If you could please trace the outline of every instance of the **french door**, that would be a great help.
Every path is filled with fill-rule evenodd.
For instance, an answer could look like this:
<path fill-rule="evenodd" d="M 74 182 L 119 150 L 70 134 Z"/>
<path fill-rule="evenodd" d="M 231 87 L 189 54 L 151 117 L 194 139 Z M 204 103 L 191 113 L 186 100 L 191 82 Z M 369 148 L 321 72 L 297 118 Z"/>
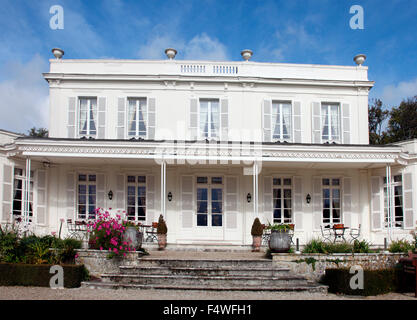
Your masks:
<path fill-rule="evenodd" d="M 197 177 L 197 189 L 196 187 L 197 195 L 197 215 L 196 213 L 197 218 L 196 225 L 199 227 L 223 227 L 223 177 Z"/>

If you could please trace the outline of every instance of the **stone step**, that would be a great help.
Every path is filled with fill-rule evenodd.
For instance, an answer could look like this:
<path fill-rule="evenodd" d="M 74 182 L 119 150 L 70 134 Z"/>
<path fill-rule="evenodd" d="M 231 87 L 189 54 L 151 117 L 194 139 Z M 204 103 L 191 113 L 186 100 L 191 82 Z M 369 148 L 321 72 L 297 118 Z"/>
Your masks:
<path fill-rule="evenodd" d="M 249 277 L 254 275 L 264 277 L 271 277 L 290 273 L 288 268 L 261 268 L 257 267 L 253 268 L 243 267 L 233 267 L 211 268 L 182 267 L 160 266 L 149 266 L 145 267 L 139 266 L 121 266 L 119 267 L 121 274 L 151 275 L 183 275 L 206 276 L 238 276 Z"/>
<path fill-rule="evenodd" d="M 149 258 L 142 258 L 140 261 L 140 266 L 164 266 L 173 267 L 196 268 L 210 268 L 214 269 L 226 267 L 235 267 L 258 268 L 272 268 L 272 260 L 266 259 L 255 259 L 251 260 L 235 259 L 224 260 L 208 259 L 171 259 Z"/>
<path fill-rule="evenodd" d="M 257 287 L 266 286 L 296 286 L 308 284 L 308 280 L 303 277 L 295 275 L 284 275 L 273 277 L 262 277 L 255 275 L 245 277 L 241 276 L 203 276 L 181 275 L 148 275 L 122 274 L 114 273 L 112 274 L 102 274 L 101 277 L 102 282 L 113 283 L 133 284 L 156 285 L 194 286 L 202 285 L 203 286 L 234 287 L 253 286 Z"/>
<path fill-rule="evenodd" d="M 224 286 L 220 287 L 218 286 L 196 285 L 169 285 L 165 284 L 159 285 L 148 285 L 132 283 L 108 283 L 97 281 L 93 281 L 91 282 L 82 282 L 80 287 L 95 289 L 132 289 L 143 290 L 147 289 L 162 290 L 184 290 L 207 291 L 249 291 L 264 292 L 268 291 L 283 292 L 306 292 L 315 293 L 313 292 L 327 293 L 327 286 L 313 284 L 309 283 L 304 285 L 300 285 L 262 286 Z"/>

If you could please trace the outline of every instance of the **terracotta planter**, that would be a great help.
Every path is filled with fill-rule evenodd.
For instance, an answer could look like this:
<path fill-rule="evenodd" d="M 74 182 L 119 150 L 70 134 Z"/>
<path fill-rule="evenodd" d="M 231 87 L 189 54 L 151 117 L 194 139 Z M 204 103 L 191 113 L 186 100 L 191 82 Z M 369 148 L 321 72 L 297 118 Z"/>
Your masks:
<path fill-rule="evenodd" d="M 251 251 L 255 252 L 259 252 L 260 251 L 260 247 L 262 242 L 262 237 L 260 236 L 253 236 L 253 250 Z"/>
<path fill-rule="evenodd" d="M 166 246 L 167 239 L 167 235 L 165 234 L 157 234 L 159 250 L 163 250 Z"/>

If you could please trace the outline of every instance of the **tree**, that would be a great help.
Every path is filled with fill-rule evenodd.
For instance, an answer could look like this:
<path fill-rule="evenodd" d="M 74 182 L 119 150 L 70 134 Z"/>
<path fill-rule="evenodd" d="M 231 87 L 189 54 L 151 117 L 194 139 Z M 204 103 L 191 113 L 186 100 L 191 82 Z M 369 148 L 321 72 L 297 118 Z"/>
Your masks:
<path fill-rule="evenodd" d="M 370 144 L 382 144 L 387 142 L 387 136 L 386 132 L 382 130 L 384 122 L 388 118 L 389 114 L 389 110 L 383 110 L 383 102 L 379 99 L 373 99 L 371 104 L 369 105 L 368 110 L 369 124 L 368 122 L 369 132 L 369 138 Z"/>
<path fill-rule="evenodd" d="M 401 102 L 400 106 L 392 108 L 390 115 L 390 119 L 388 123 L 388 134 L 390 142 L 397 142 L 399 141 L 417 138 L 417 96 L 412 97 L 414 98 L 409 98 Z"/>
<path fill-rule="evenodd" d="M 44 137 L 48 137 L 49 133 L 47 129 L 45 128 L 38 128 L 34 127 L 29 130 L 28 131 L 29 136 L 34 137 L 38 137 L 42 138 Z"/>

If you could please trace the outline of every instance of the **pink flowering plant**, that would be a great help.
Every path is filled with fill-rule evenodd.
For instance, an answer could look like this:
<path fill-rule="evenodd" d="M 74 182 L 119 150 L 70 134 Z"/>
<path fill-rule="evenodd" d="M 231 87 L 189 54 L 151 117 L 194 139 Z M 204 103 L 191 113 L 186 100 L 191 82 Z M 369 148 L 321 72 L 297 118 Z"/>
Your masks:
<path fill-rule="evenodd" d="M 91 222 L 89 225 L 90 238 L 89 243 L 90 248 L 108 252 L 109 253 L 108 257 L 111 258 L 115 256 L 125 257 L 127 252 L 133 251 L 135 250 L 130 242 L 125 241 L 123 236 L 126 229 L 126 225 L 121 216 L 117 213 L 116 217 L 111 217 L 109 212 L 99 208 L 95 210 L 96 217 L 95 221 Z"/>

